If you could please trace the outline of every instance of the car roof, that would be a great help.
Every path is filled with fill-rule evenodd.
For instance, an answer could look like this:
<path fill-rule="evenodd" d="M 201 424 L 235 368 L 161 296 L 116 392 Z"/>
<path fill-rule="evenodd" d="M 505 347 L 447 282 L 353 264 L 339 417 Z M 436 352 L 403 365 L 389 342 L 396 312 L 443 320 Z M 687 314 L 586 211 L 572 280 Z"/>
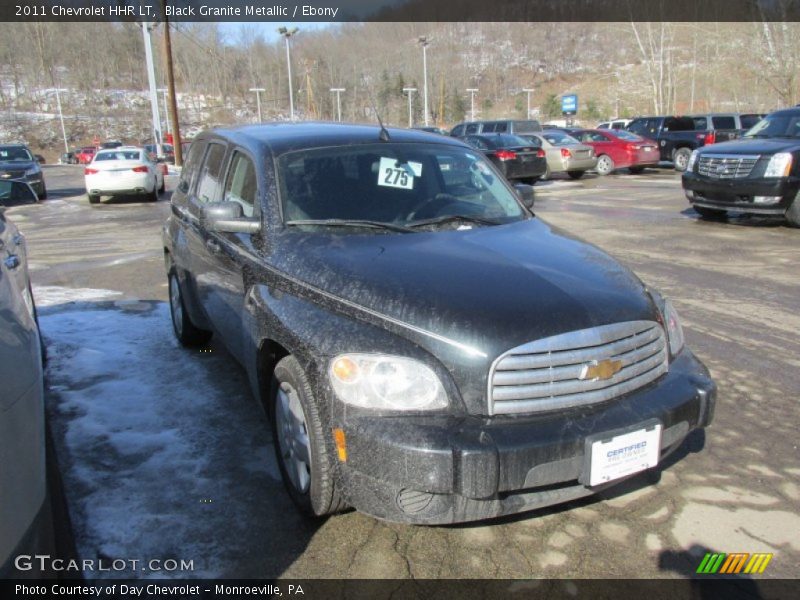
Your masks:
<path fill-rule="evenodd" d="M 278 122 L 216 129 L 204 132 L 195 137 L 195 142 L 217 136 L 225 138 L 244 147 L 248 147 L 254 150 L 259 147 L 267 147 L 275 154 L 280 154 L 288 151 L 309 148 L 355 144 L 381 143 L 379 126 L 363 124 L 345 124 L 326 122 L 300 122 L 290 123 Z M 458 146 L 465 146 L 463 142 L 439 135 L 412 129 L 386 128 L 392 143 L 428 143 Z"/>

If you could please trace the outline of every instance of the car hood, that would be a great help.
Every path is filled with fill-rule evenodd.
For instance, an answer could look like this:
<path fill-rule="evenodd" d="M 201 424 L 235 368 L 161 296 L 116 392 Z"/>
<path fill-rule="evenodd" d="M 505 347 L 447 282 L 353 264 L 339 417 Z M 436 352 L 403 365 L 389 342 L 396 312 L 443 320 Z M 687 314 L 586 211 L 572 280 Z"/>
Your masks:
<path fill-rule="evenodd" d="M 718 143 L 707 146 L 703 148 L 702 153 L 754 154 L 772 154 L 780 152 L 800 149 L 800 139 L 782 138 L 756 138 L 754 139 L 739 139 L 727 142 Z"/>
<path fill-rule="evenodd" d="M 0 161 L 0 170 L 27 170 L 33 168 L 37 163 L 34 161 Z"/>
<path fill-rule="evenodd" d="M 569 331 L 623 321 L 657 319 L 653 302 L 635 275 L 599 249 L 555 229 L 537 218 L 506 225 L 410 234 L 338 234 L 286 232 L 274 253 L 276 266 L 296 280 L 323 292 L 328 299 L 340 299 L 341 310 L 362 308 L 408 326 L 408 337 L 437 354 L 430 340 L 450 340 L 452 348 L 471 351 L 490 360 L 504 351 L 529 341 Z"/>

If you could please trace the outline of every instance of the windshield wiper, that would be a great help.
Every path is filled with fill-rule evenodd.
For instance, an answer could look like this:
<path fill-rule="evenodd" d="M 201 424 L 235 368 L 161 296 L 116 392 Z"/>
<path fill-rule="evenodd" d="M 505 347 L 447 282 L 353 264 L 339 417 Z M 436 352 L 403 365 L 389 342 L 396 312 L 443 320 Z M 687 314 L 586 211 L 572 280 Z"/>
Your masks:
<path fill-rule="evenodd" d="M 307 219 L 303 220 L 294 220 L 285 222 L 285 225 L 290 226 L 317 225 L 323 226 L 346 227 L 363 227 L 388 230 L 397 232 L 410 233 L 414 231 L 407 227 L 384 222 L 368 220 L 330 219 Z"/>
<path fill-rule="evenodd" d="M 501 223 L 495 220 L 469 215 L 462 215 L 456 214 L 454 215 L 447 215 L 421 220 L 414 221 L 408 224 L 408 227 L 419 227 L 429 225 L 443 224 L 452 221 L 464 221 L 486 225 L 500 225 Z"/>

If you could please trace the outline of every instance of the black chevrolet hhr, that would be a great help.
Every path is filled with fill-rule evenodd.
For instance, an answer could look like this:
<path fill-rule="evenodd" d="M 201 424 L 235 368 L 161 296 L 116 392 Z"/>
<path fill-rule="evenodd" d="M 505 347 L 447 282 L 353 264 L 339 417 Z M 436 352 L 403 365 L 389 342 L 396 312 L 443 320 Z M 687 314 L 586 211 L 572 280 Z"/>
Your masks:
<path fill-rule="evenodd" d="M 533 196 L 530 186 L 512 187 L 484 156 L 458 140 L 415 131 L 325 123 L 253 125 L 205 132 L 194 140 L 181 175 L 163 237 L 174 333 L 183 345 L 205 344 L 213 332 L 245 367 L 253 390 L 268 411 L 277 458 L 287 490 L 297 505 L 311 515 L 327 515 L 349 506 L 386 520 L 439 525 L 495 517 L 572 500 L 595 492 L 658 464 L 694 430 L 710 424 L 717 390 L 706 369 L 684 345 L 682 329 L 673 305 L 602 251 L 546 224 L 532 214 Z"/>

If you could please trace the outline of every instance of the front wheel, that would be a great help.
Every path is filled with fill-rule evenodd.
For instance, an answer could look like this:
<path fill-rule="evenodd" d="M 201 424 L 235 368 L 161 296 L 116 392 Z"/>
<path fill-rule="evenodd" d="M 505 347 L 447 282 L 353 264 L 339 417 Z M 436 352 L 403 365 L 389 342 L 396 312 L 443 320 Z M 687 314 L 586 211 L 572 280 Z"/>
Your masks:
<path fill-rule="evenodd" d="M 698 213 L 701 218 L 705 220 L 721 220 L 725 218 L 728 213 L 724 210 L 715 209 L 693 205 L 694 210 Z"/>
<path fill-rule="evenodd" d="M 185 303 L 183 298 L 179 279 L 174 268 L 169 272 L 168 279 L 170 311 L 174 334 L 180 343 L 185 346 L 199 346 L 208 342 L 212 335 L 209 331 L 198 328 L 192 321 L 186 310 Z"/>
<path fill-rule="evenodd" d="M 334 472 L 333 452 L 328 450 L 325 439 L 330 430 L 323 425 L 323 419 L 317 407 L 309 381 L 298 360 L 290 354 L 279 361 L 275 368 L 270 392 L 269 415 L 277 460 L 284 484 L 291 498 L 298 508 L 308 516 L 319 517 L 338 512 L 345 507 L 337 489 Z"/>
<path fill-rule="evenodd" d="M 688 148 L 679 148 L 675 153 L 673 158 L 674 166 L 675 170 L 681 172 L 685 171 L 688 165 L 689 160 L 691 155 L 691 150 Z"/>
<path fill-rule="evenodd" d="M 800 228 L 800 194 L 798 194 L 790 206 L 785 215 L 787 220 L 788 224 L 793 227 Z"/>
<path fill-rule="evenodd" d="M 581 178 L 584 175 L 585 171 L 568 171 L 567 173 L 571 178 L 576 180 Z"/>
<path fill-rule="evenodd" d="M 166 179 L 162 178 L 161 184 L 159 188 L 158 187 L 158 192 L 159 194 L 163 194 L 165 191 L 165 180 Z"/>
<path fill-rule="evenodd" d="M 615 164 L 613 160 L 608 155 L 602 154 L 598 159 L 596 167 L 597 173 L 602 176 L 606 176 L 613 172 L 615 168 Z"/>

